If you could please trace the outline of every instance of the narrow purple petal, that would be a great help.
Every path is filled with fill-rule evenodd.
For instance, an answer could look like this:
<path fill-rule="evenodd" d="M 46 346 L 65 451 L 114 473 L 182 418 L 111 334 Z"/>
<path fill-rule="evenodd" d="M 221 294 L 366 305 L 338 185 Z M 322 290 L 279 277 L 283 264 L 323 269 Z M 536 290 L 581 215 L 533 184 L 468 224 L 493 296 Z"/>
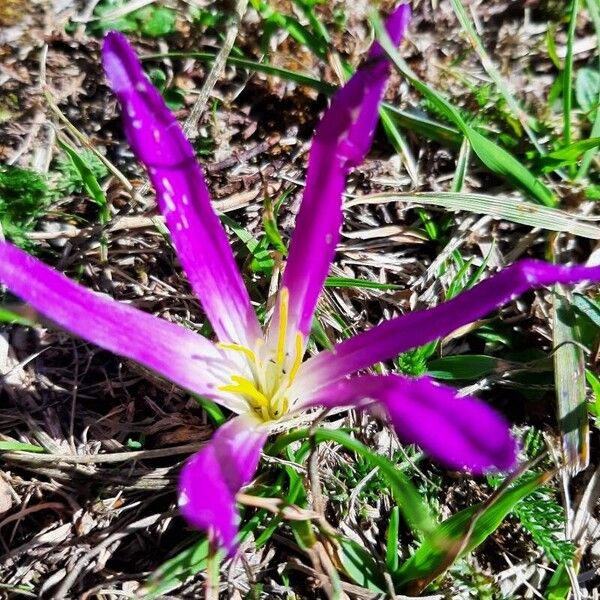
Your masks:
<path fill-rule="evenodd" d="M 390 359 L 405 351 L 445 336 L 459 328 L 482 317 L 531 288 L 558 283 L 572 284 L 584 281 L 600 282 L 600 267 L 570 266 L 555 265 L 535 260 L 525 260 L 512 265 L 450 300 L 430 309 L 413 312 L 382 323 L 339 344 L 331 351 L 326 351 L 309 360 L 302 366 L 295 383 L 304 394 L 381 361 Z"/>
<path fill-rule="evenodd" d="M 289 255 L 281 286 L 289 290 L 290 306 L 288 321 L 288 344 L 292 344 L 296 330 L 308 337 L 315 307 L 339 240 L 342 218 L 342 196 L 348 171 L 363 161 L 371 145 L 378 118 L 378 111 L 389 73 L 389 62 L 380 46 L 377 42 L 371 50 L 368 59 L 336 94 L 316 130 L 310 152 L 304 196 L 291 242 Z M 388 20 L 386 26 L 391 39 L 398 45 L 411 15 L 408 5 L 401 5 Z M 272 329 L 277 332 L 279 315 L 275 314 Z"/>
<path fill-rule="evenodd" d="M 515 465 L 517 448 L 506 420 L 484 402 L 472 397 L 459 397 L 455 389 L 437 384 L 427 377 L 411 378 L 395 375 L 353 377 L 324 388 L 311 400 L 310 405 L 332 407 L 356 404 L 368 399 L 374 400 L 385 409 L 400 439 L 406 443 L 416 443 L 432 457 L 452 468 L 461 469 L 465 468 L 475 473 L 481 473 L 490 469 L 508 470 Z"/>
<path fill-rule="evenodd" d="M 237 412 L 244 410 L 244 404 L 231 395 L 226 395 L 216 389 L 225 382 L 223 372 L 233 367 L 224 359 L 220 350 L 208 340 L 186 329 L 94 292 L 76 283 L 25 252 L 6 242 L 1 242 L 0 247 L 0 281 L 13 293 L 31 305 L 44 316 L 70 332 L 105 349 L 138 362 L 188 390 L 214 399 Z"/>
<path fill-rule="evenodd" d="M 143 72 L 139 61 L 123 34 L 112 32 L 106 36 L 103 48 L 103 58 L 106 74 L 123 110 L 123 120 L 126 136 L 136 156 L 145 166 L 156 191 L 159 208 L 164 215 L 180 260 L 189 280 L 220 340 L 253 346 L 256 339 L 261 336 L 260 328 L 238 269 L 225 232 L 211 204 L 209 192 L 192 148 L 160 94 L 151 84 Z"/>
<path fill-rule="evenodd" d="M 235 550 L 239 519 L 236 508 L 236 495 L 240 489 L 251 481 L 256 470 L 262 448 L 268 435 L 252 415 L 243 415 L 233 419 L 218 429 L 211 440 L 197 453 L 187 461 L 180 474 L 179 489 L 179 506 L 184 517 L 194 526 L 209 533 L 231 555 Z"/>

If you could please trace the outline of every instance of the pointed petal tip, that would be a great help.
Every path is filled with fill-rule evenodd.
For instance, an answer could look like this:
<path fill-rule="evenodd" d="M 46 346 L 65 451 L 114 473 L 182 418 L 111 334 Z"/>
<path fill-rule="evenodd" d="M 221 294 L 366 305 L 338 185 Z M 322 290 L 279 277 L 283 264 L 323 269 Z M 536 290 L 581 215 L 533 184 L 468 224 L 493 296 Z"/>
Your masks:
<path fill-rule="evenodd" d="M 221 426 L 201 450 L 188 459 L 180 474 L 178 503 L 181 513 L 192 526 L 208 533 L 231 557 L 236 552 L 239 520 L 236 504 L 236 495 L 239 490 L 250 482 L 256 470 L 267 434 L 251 415 L 242 415 Z"/>
<path fill-rule="evenodd" d="M 373 376 L 363 375 L 341 381 L 324 388 L 300 407 L 317 406 L 333 407 L 347 405 L 362 405 L 367 399 L 374 400 L 384 410 L 401 440 L 405 443 L 416 443 L 432 458 L 452 469 L 469 471 L 477 475 L 492 471 L 509 471 L 515 466 L 518 448 L 507 420 L 488 405 L 474 397 L 458 395 L 455 389 L 438 383 L 427 377 L 412 378 L 400 375 Z"/>
<path fill-rule="evenodd" d="M 118 95 L 129 92 L 140 80 L 145 79 L 138 56 L 125 35 L 120 32 L 112 31 L 107 33 L 103 40 L 102 49 L 102 60 L 105 73 L 107 78 L 114 93 Z"/>
<path fill-rule="evenodd" d="M 392 12 L 386 21 L 386 26 L 388 33 L 394 42 L 398 43 L 403 36 L 406 29 L 411 18 L 412 14 L 411 8 L 409 4 L 401 4 Z"/>

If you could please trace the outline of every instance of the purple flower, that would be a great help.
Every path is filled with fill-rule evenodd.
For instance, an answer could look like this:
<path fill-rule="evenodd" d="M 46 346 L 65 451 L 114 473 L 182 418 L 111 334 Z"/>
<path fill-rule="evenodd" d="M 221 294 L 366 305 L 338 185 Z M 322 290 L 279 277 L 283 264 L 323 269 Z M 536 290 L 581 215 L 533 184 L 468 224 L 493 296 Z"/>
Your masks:
<path fill-rule="evenodd" d="M 224 231 L 212 207 L 209 193 L 193 150 L 160 95 L 144 75 L 138 60 L 122 34 L 108 34 L 103 49 L 105 71 L 122 107 L 126 135 L 138 159 L 146 166 L 182 265 L 217 335 L 218 343 L 82 287 L 8 243 L 0 243 L 0 280 L 11 290 L 63 328 L 102 347 L 143 364 L 190 391 L 211 399 L 237 414 L 182 468 L 179 501 L 182 513 L 194 525 L 208 532 L 230 552 L 234 551 L 238 520 L 235 502 L 236 493 L 253 478 L 271 423 L 288 414 L 317 406 L 367 406 L 383 409 L 403 442 L 419 444 L 428 454 L 453 468 L 467 468 L 478 474 L 488 469 L 511 469 L 516 459 L 516 445 L 505 420 L 485 404 L 424 377 L 353 375 L 377 362 L 391 359 L 400 353 L 446 335 L 535 286 L 600 279 L 600 267 L 561 266 L 530 260 L 517 263 L 444 304 L 385 322 L 303 362 L 315 307 L 339 240 L 342 217 L 342 195 L 348 170 L 361 163 L 370 147 L 390 66 L 380 46 L 375 44 L 367 61 L 334 97 L 315 134 L 309 159 L 305 192 L 273 316 L 264 334 L 260 327 Z M 391 39 L 399 43 L 409 18 L 409 8 L 402 4 L 386 22 Z"/>

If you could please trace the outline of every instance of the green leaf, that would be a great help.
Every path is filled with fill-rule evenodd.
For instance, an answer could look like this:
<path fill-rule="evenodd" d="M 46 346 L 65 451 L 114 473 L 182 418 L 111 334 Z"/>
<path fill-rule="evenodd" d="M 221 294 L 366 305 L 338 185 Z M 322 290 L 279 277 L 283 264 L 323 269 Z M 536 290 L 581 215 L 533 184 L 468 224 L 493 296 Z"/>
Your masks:
<path fill-rule="evenodd" d="M 544 593 L 544 599 L 549 600 L 567 600 L 571 594 L 572 588 L 571 579 L 564 563 L 560 563 L 553 574 Z"/>
<path fill-rule="evenodd" d="M 403 563 L 393 577 L 395 584 L 410 594 L 418 594 L 447 569 L 459 558 L 470 552 L 492 535 L 507 515 L 521 499 L 534 491 L 551 477 L 551 473 L 544 473 L 526 479 L 510 487 L 500 488 L 488 501 L 462 510 L 440 524 L 424 541 L 415 553 Z"/>
<path fill-rule="evenodd" d="M 568 146 L 571 142 L 572 97 L 573 93 L 572 77 L 574 54 L 575 32 L 579 7 L 579 0 L 571 0 L 569 14 L 569 25 L 567 35 L 566 53 L 562 75 L 563 85 L 563 135 L 564 143 Z"/>
<path fill-rule="evenodd" d="M 374 281 L 344 277 L 328 277 L 325 282 L 325 287 L 332 288 L 346 288 L 369 289 L 386 290 L 384 291 L 405 289 L 405 286 L 394 284 L 387 284 Z"/>
<path fill-rule="evenodd" d="M 572 303 L 575 308 L 589 319 L 592 323 L 598 327 L 600 327 L 600 305 L 594 300 L 578 293 L 574 293 Z"/>
<path fill-rule="evenodd" d="M 175 30 L 176 15 L 175 11 L 165 7 L 160 6 L 156 7 L 151 7 L 144 13 L 137 16 L 141 23 L 141 34 L 151 37 L 160 37 L 171 33 Z"/>
<path fill-rule="evenodd" d="M 7 308 L 0 306 L 0 322 L 4 323 L 21 325 L 28 327 L 34 327 L 38 324 L 36 322 L 22 315 Z"/>
<path fill-rule="evenodd" d="M 370 554 L 357 543 L 351 540 L 344 538 L 338 538 L 339 550 L 339 557 L 342 565 L 347 575 L 359 585 L 371 591 L 381 593 L 386 589 L 382 573 L 382 569 L 373 559 Z"/>
<path fill-rule="evenodd" d="M 589 460 L 589 430 L 585 380 L 585 357 L 580 342 L 580 335 L 570 298 L 566 294 L 561 285 L 555 285 L 552 312 L 554 359 L 554 378 L 556 391 L 557 417 L 561 435 L 563 454 L 567 469 L 574 475 L 587 467 Z"/>
<path fill-rule="evenodd" d="M 0 440 L 0 451 L 15 452 L 13 451 L 36 453 L 45 453 L 45 449 L 40 446 L 32 444 L 20 442 L 13 440 L 8 440 Z"/>
<path fill-rule="evenodd" d="M 184 583 L 187 579 L 200 572 L 206 569 L 209 552 L 209 540 L 203 539 L 165 562 L 152 574 L 143 591 L 143 597 L 147 600 L 151 600 L 160 597 Z"/>
<path fill-rule="evenodd" d="M 106 224 L 110 218 L 110 214 L 107 199 L 91 167 L 83 157 L 84 155 L 65 141 L 58 138 L 58 143 L 69 158 L 79 174 L 84 185 L 85 189 L 94 202 L 100 207 L 99 215 L 101 224 Z"/>
<path fill-rule="evenodd" d="M 220 406 L 213 401 L 207 398 L 200 396 L 193 395 L 194 399 L 198 402 L 199 406 L 207 413 L 207 415 L 216 426 L 218 427 L 224 424 L 227 419 L 222 410 Z"/>
<path fill-rule="evenodd" d="M 590 370 L 586 368 L 586 379 L 592 390 L 594 398 L 594 403 L 589 407 L 591 413 L 593 413 L 596 418 L 600 417 L 600 379 Z"/>
<path fill-rule="evenodd" d="M 550 172 L 555 170 L 560 167 L 571 165 L 577 162 L 581 155 L 600 146 L 600 137 L 595 137 L 584 140 L 581 140 L 559 149 L 551 152 L 544 156 L 539 158 L 537 162 L 544 172 Z"/>
<path fill-rule="evenodd" d="M 398 541 L 400 521 L 400 514 L 398 506 L 393 506 L 390 515 L 389 523 L 386 535 L 386 564 L 389 572 L 395 572 L 398 567 Z"/>
<path fill-rule="evenodd" d="M 270 199 L 266 198 L 265 201 L 265 206 L 263 216 L 263 226 L 268 240 L 273 247 L 285 257 L 289 254 L 279 231 L 276 219 L 276 213 L 273 204 Z"/>

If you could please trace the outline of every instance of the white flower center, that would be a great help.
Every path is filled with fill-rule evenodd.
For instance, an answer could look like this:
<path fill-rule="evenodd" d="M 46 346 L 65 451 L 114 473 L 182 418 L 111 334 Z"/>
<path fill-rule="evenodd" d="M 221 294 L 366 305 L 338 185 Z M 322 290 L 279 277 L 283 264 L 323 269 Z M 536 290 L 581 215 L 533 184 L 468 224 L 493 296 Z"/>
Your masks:
<path fill-rule="evenodd" d="M 269 349 L 263 340 L 257 340 L 254 349 L 236 344 L 222 343 L 218 344 L 220 348 L 237 352 L 245 355 L 252 377 L 235 374 L 231 375 L 231 384 L 220 387 L 221 391 L 232 392 L 242 397 L 253 411 L 264 421 L 270 421 L 278 419 L 288 412 L 294 399 L 290 399 L 288 393 L 301 365 L 304 351 L 304 341 L 301 333 L 297 331 L 294 337 L 294 348 L 292 353 L 286 351 L 289 292 L 284 287 L 279 293 L 279 324 L 276 349 Z"/>

